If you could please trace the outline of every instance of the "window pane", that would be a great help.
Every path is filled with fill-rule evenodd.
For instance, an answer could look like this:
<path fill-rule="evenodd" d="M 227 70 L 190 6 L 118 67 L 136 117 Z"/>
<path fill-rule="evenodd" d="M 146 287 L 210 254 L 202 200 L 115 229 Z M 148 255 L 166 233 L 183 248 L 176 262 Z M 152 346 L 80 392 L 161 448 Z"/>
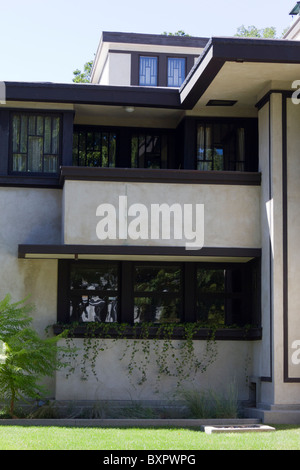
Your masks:
<path fill-rule="evenodd" d="M 23 154 L 14 154 L 13 159 L 13 171 L 24 172 L 26 171 L 26 156 Z"/>
<path fill-rule="evenodd" d="M 70 301 L 70 318 L 71 322 L 116 322 L 118 319 L 118 301 L 117 296 L 99 295 L 95 292 L 94 294 L 78 296 L 72 294 Z"/>
<path fill-rule="evenodd" d="M 70 282 L 70 289 L 95 289 L 103 291 L 109 291 L 118 289 L 118 269 L 117 264 L 104 263 L 96 266 L 79 266 L 73 265 L 71 269 Z"/>
<path fill-rule="evenodd" d="M 210 324 L 216 326 L 221 326 L 225 324 L 225 298 L 204 298 L 200 296 L 197 303 L 197 321 L 206 324 Z"/>
<path fill-rule="evenodd" d="M 182 84 L 185 78 L 185 59 L 183 58 L 169 58 L 168 61 L 168 86 L 173 87 L 180 87 Z"/>
<path fill-rule="evenodd" d="M 44 158 L 44 172 L 51 173 L 56 173 L 58 170 L 58 161 L 57 156 L 49 155 L 45 155 Z"/>
<path fill-rule="evenodd" d="M 73 137 L 73 165 L 96 167 L 115 167 L 116 163 L 117 134 L 113 132 L 104 132 L 100 130 L 86 129 L 88 130 L 81 129 L 83 130 L 75 130 Z"/>
<path fill-rule="evenodd" d="M 157 86 L 157 61 L 158 61 L 157 57 L 140 57 L 140 73 L 139 75 L 140 85 L 147 86 Z"/>
<path fill-rule="evenodd" d="M 28 129 L 28 120 L 27 116 L 21 116 L 21 126 L 20 145 L 20 152 L 23 153 L 27 153 L 27 147 Z"/>
<path fill-rule="evenodd" d="M 37 137 L 29 136 L 28 141 L 28 171 L 33 172 L 41 172 L 42 170 L 43 147 L 43 139 L 39 137 Z"/>
<path fill-rule="evenodd" d="M 12 171 L 19 172 L 46 173 L 57 173 L 59 164 L 60 142 L 60 117 L 56 116 L 46 116 L 42 114 L 31 114 L 14 114 L 12 121 Z"/>
<path fill-rule="evenodd" d="M 81 265 L 77 263 L 71 266 L 70 275 L 70 317 L 71 321 L 88 322 L 114 322 L 118 320 L 118 267 L 117 263 L 100 263 L 96 265 Z"/>
<path fill-rule="evenodd" d="M 226 271 L 223 269 L 212 269 L 198 268 L 197 273 L 197 287 L 201 292 L 210 293 L 214 293 L 219 292 L 217 293 L 225 292 L 225 281 Z"/>
<path fill-rule="evenodd" d="M 245 171 L 245 127 L 240 127 L 234 122 L 220 122 L 210 123 L 202 123 L 198 125 L 197 132 L 197 169 L 202 170 L 227 171 Z"/>
<path fill-rule="evenodd" d="M 13 116 L 12 127 L 12 135 L 13 147 L 13 151 L 14 153 L 18 153 L 19 152 L 20 142 L 20 130 L 21 124 L 20 117 L 18 116 Z"/>
<path fill-rule="evenodd" d="M 46 154 L 50 154 L 51 152 L 51 117 L 45 117 L 45 123 L 44 142 L 44 153 Z"/>
<path fill-rule="evenodd" d="M 109 167 L 115 167 L 116 165 L 116 135 L 111 133 L 109 137 Z"/>
<path fill-rule="evenodd" d="M 181 271 L 180 266 L 158 266 L 137 265 L 135 268 L 135 275 L 134 292 L 146 292 L 167 293 L 173 292 L 179 293 L 181 286 Z"/>
<path fill-rule="evenodd" d="M 134 322 L 137 323 L 143 322 L 164 323 L 175 323 L 180 322 L 181 316 L 181 302 L 180 298 L 168 298 L 161 296 L 153 296 L 149 297 L 134 297 Z"/>
<path fill-rule="evenodd" d="M 140 264 L 135 265 L 134 276 L 134 322 L 142 322 L 142 321 L 159 323 L 172 322 L 179 322 L 181 318 L 182 299 L 181 298 L 181 268 L 177 265 L 159 265 Z"/>
<path fill-rule="evenodd" d="M 60 127 L 60 122 L 59 118 L 53 118 L 52 123 L 52 154 L 58 154 L 59 150 L 59 145 Z"/>

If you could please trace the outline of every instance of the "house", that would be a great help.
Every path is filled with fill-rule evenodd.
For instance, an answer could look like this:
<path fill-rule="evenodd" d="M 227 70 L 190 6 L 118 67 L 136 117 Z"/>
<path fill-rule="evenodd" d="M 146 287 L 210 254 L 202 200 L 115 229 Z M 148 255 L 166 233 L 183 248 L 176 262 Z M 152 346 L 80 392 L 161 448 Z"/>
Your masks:
<path fill-rule="evenodd" d="M 65 325 L 74 326 L 74 342 L 80 350 L 73 373 L 66 377 L 65 371 L 58 371 L 54 380 L 49 380 L 51 396 L 58 400 L 128 400 L 166 402 L 176 388 L 179 370 L 162 377 L 157 391 L 158 369 L 154 353 L 166 361 L 165 371 L 172 368 L 171 361 L 184 343 L 184 325 L 201 325 L 193 339 L 193 363 L 180 363 L 190 369 L 183 386 L 224 390 L 229 383 L 237 383 L 240 401 L 255 403 L 246 413 L 270 422 L 300 422 L 300 316 L 299 272 L 300 190 L 299 138 L 300 109 L 297 92 L 300 78 L 300 42 L 287 36 L 281 40 L 188 37 L 110 32 L 103 32 L 93 66 L 91 84 L 77 84 L 5 82 L 5 98 L 0 106 L 1 296 L 10 293 L 16 301 L 30 294 L 35 307 L 34 323 L 41 332 L 51 324 L 58 333 Z M 122 338 L 117 334 L 102 338 L 103 347 L 91 339 L 101 353 L 95 357 L 91 345 L 85 366 L 90 372 L 83 381 L 83 349 L 89 325 L 126 325 Z M 162 324 L 179 326 L 171 331 L 168 356 L 155 336 Z M 128 345 L 136 349 L 135 370 L 129 371 L 125 361 L 120 359 Z M 151 323 L 147 340 L 133 340 L 136 328 Z M 209 344 L 208 331 L 214 329 L 213 341 Z"/>

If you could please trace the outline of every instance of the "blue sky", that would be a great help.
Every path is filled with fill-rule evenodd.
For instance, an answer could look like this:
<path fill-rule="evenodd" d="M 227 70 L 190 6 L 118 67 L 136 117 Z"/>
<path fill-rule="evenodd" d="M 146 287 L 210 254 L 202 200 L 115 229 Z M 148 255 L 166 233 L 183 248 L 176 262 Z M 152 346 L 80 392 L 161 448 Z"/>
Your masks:
<path fill-rule="evenodd" d="M 38 81 L 64 83 L 72 83 L 73 71 L 77 68 L 83 68 L 84 63 L 93 58 L 103 31 L 116 31 L 160 34 L 165 31 L 172 32 L 183 30 L 190 35 L 206 37 L 219 36 L 233 36 L 241 25 L 254 25 L 259 28 L 271 26 L 276 27 L 278 35 L 293 21 L 289 13 L 297 2 L 293 0 L 154 0 L 147 2 L 136 0 L 13 0 L 8 1 L 0 0 L 0 81 Z"/>

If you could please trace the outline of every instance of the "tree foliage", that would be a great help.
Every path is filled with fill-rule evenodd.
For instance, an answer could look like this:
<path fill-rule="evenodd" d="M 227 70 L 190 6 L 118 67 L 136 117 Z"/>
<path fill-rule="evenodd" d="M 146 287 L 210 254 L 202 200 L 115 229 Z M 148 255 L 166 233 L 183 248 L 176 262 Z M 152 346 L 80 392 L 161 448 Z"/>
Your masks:
<path fill-rule="evenodd" d="M 73 72 L 74 77 L 73 78 L 73 82 L 76 83 L 90 83 L 91 78 L 91 74 L 93 63 L 93 61 L 89 61 L 84 64 L 84 68 L 83 71 L 77 69 L 74 71 Z"/>
<path fill-rule="evenodd" d="M 260 29 L 252 25 L 247 27 L 243 25 L 237 29 L 237 33 L 234 35 L 237 37 L 268 38 L 272 39 L 276 39 L 276 28 L 274 27 L 268 27 Z"/>
<path fill-rule="evenodd" d="M 172 36 L 182 36 L 189 37 L 190 35 L 186 33 L 182 30 L 178 30 L 178 31 L 174 33 L 170 32 L 163 32 L 163 35 Z"/>
<path fill-rule="evenodd" d="M 11 298 L 8 294 L 0 303 L 0 349 L 2 353 L 0 356 L 0 392 L 3 398 L 10 400 L 10 414 L 14 418 L 15 408 L 15 402 L 19 399 L 31 398 L 35 399 L 45 393 L 45 388 L 40 384 L 41 378 L 52 376 L 55 371 L 66 365 L 61 359 L 59 352 L 66 352 L 66 349 L 57 346 L 57 342 L 62 336 L 58 336 L 44 339 L 31 327 L 32 319 L 29 314 L 32 310 L 32 306 L 26 303 L 26 299 L 16 303 L 11 303 Z"/>

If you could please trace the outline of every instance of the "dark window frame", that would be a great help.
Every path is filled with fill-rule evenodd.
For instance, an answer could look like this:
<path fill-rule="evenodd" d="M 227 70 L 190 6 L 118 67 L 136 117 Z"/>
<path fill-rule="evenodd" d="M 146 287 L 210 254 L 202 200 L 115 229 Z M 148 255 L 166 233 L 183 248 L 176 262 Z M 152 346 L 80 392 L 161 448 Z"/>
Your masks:
<path fill-rule="evenodd" d="M 139 65 L 138 80 L 139 86 L 144 87 L 157 87 L 159 83 L 159 74 L 160 76 L 159 69 L 160 68 L 159 61 L 159 56 L 154 54 L 140 54 L 139 57 Z M 156 59 L 156 69 L 155 84 L 144 83 L 143 85 L 141 82 L 141 59 L 144 59 L 142 58 L 149 59 Z"/>
<path fill-rule="evenodd" d="M 8 174 L 16 176 L 38 177 L 57 178 L 59 173 L 62 162 L 63 146 L 63 113 L 57 111 L 39 110 L 11 110 L 9 117 L 9 141 L 8 164 Z M 24 154 L 26 161 L 26 168 L 28 168 L 28 145 L 29 137 L 39 137 L 43 138 L 42 166 L 44 169 L 45 156 L 57 156 L 57 168 L 55 172 L 39 171 L 18 171 L 13 169 L 13 162 L 14 154 Z M 24 117 L 25 115 L 28 119 L 27 128 L 27 152 L 14 152 L 13 149 L 14 145 L 13 140 L 13 121 L 15 116 Z M 45 127 L 44 129 L 45 119 L 49 117 L 59 119 L 58 153 L 45 152 Z M 29 134 L 29 117 L 41 117 L 44 119 L 43 124 L 43 134 Z M 37 129 L 37 122 L 35 126 Z M 51 146 L 53 144 L 51 140 Z"/>
<path fill-rule="evenodd" d="M 168 55 L 167 60 L 167 86 L 170 88 L 180 88 L 180 87 L 184 81 L 187 76 L 187 66 L 188 68 L 187 62 L 187 58 L 186 56 L 176 55 Z M 184 60 L 184 76 L 181 84 L 179 85 L 170 85 L 169 82 L 169 72 L 168 74 L 169 66 L 169 60 L 173 60 L 171 59 L 177 59 Z"/>
<path fill-rule="evenodd" d="M 119 296 L 118 309 L 118 323 L 125 323 L 128 325 L 141 325 L 142 323 L 134 323 L 134 292 L 133 288 L 134 280 L 134 268 L 135 264 L 156 265 L 180 265 L 182 278 L 182 316 L 178 325 L 185 323 L 196 323 L 196 311 L 197 293 L 195 275 L 198 266 L 207 269 L 228 269 L 240 267 L 244 270 L 251 274 L 252 277 L 256 276 L 256 289 L 255 293 L 248 289 L 250 303 L 246 314 L 252 321 L 250 324 L 247 320 L 244 325 L 228 325 L 220 326 L 221 330 L 225 328 L 228 336 L 228 331 L 251 326 L 253 327 L 248 330 L 260 330 L 261 317 L 260 310 L 260 260 L 256 259 L 245 263 L 221 263 L 165 261 L 158 262 L 140 261 L 112 261 L 110 262 L 118 265 L 119 284 L 118 289 Z M 70 297 L 65 293 L 69 292 L 70 286 L 69 280 L 71 266 L 76 264 L 96 266 L 102 260 L 58 260 L 58 288 L 57 319 L 58 325 L 66 324 L 70 324 Z M 237 333 L 237 339 L 246 339 L 245 332 L 241 333 Z M 104 259 L 102 263 L 109 263 L 110 261 Z M 229 333 L 228 339 L 232 339 L 232 334 Z M 259 338 L 255 334 L 253 339 Z M 248 302 L 248 298 L 243 299 Z"/>
<path fill-rule="evenodd" d="M 195 139 L 194 168 L 202 171 L 198 167 L 198 162 L 209 162 L 213 159 L 202 160 L 198 159 L 198 128 L 202 126 L 206 127 L 211 126 L 213 130 L 212 133 L 215 133 L 215 126 L 232 126 L 236 135 L 237 133 L 238 128 L 244 128 L 244 159 L 243 164 L 244 168 L 242 170 L 237 168 L 236 165 L 242 163 L 242 161 L 236 159 L 237 151 L 235 147 L 235 155 L 233 159 L 230 155 L 224 155 L 225 167 L 220 171 L 252 172 L 257 171 L 258 165 L 258 122 L 255 118 L 217 117 L 204 117 L 202 118 L 195 118 Z M 212 144 L 217 144 L 215 148 L 221 148 L 220 143 L 212 136 Z M 206 169 L 202 170 L 208 172 L 219 171 L 214 169 Z M 235 146 L 237 145 L 237 136 L 235 135 Z M 233 164 L 235 168 L 229 166 Z"/>
<path fill-rule="evenodd" d="M 73 166 L 81 166 L 86 167 L 90 166 L 93 167 L 110 168 L 114 168 L 118 166 L 119 144 L 119 129 L 115 127 L 102 126 L 90 125 L 74 125 L 73 134 L 72 157 Z M 87 143 L 87 136 L 90 133 L 96 133 L 101 134 L 101 140 L 103 139 L 103 135 L 106 134 L 111 135 L 115 135 L 115 164 L 110 166 L 109 158 L 108 154 L 108 165 L 102 166 L 104 165 L 80 165 L 79 156 L 79 142 L 77 142 L 77 164 L 75 164 L 74 148 L 75 144 L 75 135 L 80 133 L 86 133 L 86 138 L 85 142 Z M 103 163 L 103 158 L 102 151 L 92 150 L 95 152 L 101 153 L 101 163 Z M 85 162 L 87 162 L 87 144 L 85 146 Z"/>

